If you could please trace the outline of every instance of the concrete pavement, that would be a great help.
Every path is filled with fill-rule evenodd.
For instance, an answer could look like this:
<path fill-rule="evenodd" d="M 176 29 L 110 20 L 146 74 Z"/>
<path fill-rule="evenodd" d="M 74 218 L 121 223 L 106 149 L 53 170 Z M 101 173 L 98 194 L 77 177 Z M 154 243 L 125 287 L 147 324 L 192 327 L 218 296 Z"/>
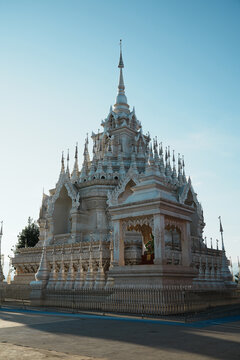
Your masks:
<path fill-rule="evenodd" d="M 145 321 L 123 318 L 65 314 L 29 311 L 17 311 L 3 308 L 0 312 L 0 360 L 21 360 L 32 359 L 36 360 L 49 359 L 108 360 L 112 359 L 117 360 L 140 360 L 165 359 L 172 360 L 209 359 L 240 360 L 240 316 L 221 320 L 206 321 L 190 324 L 171 322 L 145 320 Z"/>

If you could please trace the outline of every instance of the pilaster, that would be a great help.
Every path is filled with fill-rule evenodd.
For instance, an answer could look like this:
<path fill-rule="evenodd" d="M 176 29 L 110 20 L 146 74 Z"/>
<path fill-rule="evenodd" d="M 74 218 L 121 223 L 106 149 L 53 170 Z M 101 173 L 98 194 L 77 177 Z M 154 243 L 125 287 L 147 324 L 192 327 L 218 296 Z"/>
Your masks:
<path fill-rule="evenodd" d="M 164 216 L 165 215 L 157 214 L 153 216 L 153 226 L 154 246 L 154 264 L 161 264 L 163 263 L 164 253 L 164 231 L 165 223 Z"/>
<path fill-rule="evenodd" d="M 191 262 L 191 239 L 190 224 L 191 223 L 187 222 L 183 225 L 182 239 L 181 237 L 182 255 L 182 265 L 185 266 L 190 266 Z"/>
<path fill-rule="evenodd" d="M 124 235 L 123 228 L 122 224 L 120 220 L 115 220 L 117 221 L 113 221 L 113 231 L 114 251 L 114 265 L 124 266 L 125 265 L 124 256 Z"/>

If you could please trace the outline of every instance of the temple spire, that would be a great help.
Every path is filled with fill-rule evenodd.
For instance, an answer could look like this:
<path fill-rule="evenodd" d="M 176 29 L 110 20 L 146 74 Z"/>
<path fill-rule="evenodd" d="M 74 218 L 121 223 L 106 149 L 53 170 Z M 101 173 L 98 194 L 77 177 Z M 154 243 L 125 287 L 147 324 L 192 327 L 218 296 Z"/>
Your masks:
<path fill-rule="evenodd" d="M 162 141 L 159 145 L 159 149 L 160 165 L 160 172 L 162 176 L 165 176 L 164 170 L 165 171 L 164 167 L 163 152 Z"/>
<path fill-rule="evenodd" d="M 186 183 L 185 166 L 184 156 L 182 154 L 182 177 L 183 183 Z"/>
<path fill-rule="evenodd" d="M 122 41 L 120 38 L 120 56 L 119 63 L 118 67 L 120 68 L 124 68 L 124 65 L 122 57 Z"/>
<path fill-rule="evenodd" d="M 221 216 L 219 216 L 220 229 L 222 244 L 222 251 L 225 251 L 224 243 L 223 236 L 223 229 L 221 221 Z"/>
<path fill-rule="evenodd" d="M 178 152 L 178 177 L 179 185 L 182 185 L 183 180 L 182 173 L 182 164 L 180 155 Z"/>
<path fill-rule="evenodd" d="M 64 152 L 62 152 L 61 167 L 61 173 L 64 173 L 65 171 L 64 156 Z"/>
<path fill-rule="evenodd" d="M 78 143 L 76 143 L 75 153 L 75 157 L 74 166 L 71 176 L 71 180 L 74 182 L 76 182 L 78 179 L 79 174 L 78 159 Z"/>
<path fill-rule="evenodd" d="M 88 133 L 85 140 L 84 153 L 84 161 L 87 165 L 88 163 L 89 165 L 90 159 L 88 148 L 89 141 L 88 140 Z M 95 140 L 96 142 L 96 137 Z"/>
<path fill-rule="evenodd" d="M 119 82 L 118 89 L 118 94 L 116 99 L 116 103 L 114 106 L 114 111 L 117 112 L 125 112 L 129 113 L 129 106 L 127 102 L 127 98 L 125 94 L 125 87 L 124 82 L 122 68 L 123 70 L 124 66 L 122 55 L 122 40 L 120 40 L 120 55 L 118 67 L 120 70 Z"/>
<path fill-rule="evenodd" d="M 66 173 L 69 178 L 70 178 L 69 163 L 69 150 L 68 148 L 67 157 L 67 166 Z"/>
<path fill-rule="evenodd" d="M 175 185 L 177 182 L 178 182 L 176 169 L 175 160 L 175 152 L 173 149 L 173 158 L 172 156 L 173 165 L 172 178 Z"/>

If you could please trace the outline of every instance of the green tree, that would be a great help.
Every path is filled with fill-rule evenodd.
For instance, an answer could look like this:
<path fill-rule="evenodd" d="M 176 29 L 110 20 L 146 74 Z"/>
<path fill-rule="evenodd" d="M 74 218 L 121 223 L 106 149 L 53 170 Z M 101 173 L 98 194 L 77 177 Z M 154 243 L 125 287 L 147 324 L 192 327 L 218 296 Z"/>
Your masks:
<path fill-rule="evenodd" d="M 16 247 L 17 249 L 27 247 L 34 247 L 37 243 L 39 240 L 39 227 L 37 223 L 31 218 L 29 216 L 28 221 L 28 225 L 19 233 L 18 238 L 18 243 L 17 241 Z"/>

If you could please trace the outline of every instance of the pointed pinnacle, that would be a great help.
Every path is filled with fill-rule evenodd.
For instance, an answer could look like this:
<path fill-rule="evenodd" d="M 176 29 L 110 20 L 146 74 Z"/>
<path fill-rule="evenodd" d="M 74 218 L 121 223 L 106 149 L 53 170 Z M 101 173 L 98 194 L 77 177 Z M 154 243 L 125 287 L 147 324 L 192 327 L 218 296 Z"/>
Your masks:
<path fill-rule="evenodd" d="M 75 154 L 75 159 L 78 159 L 78 143 L 76 143 Z"/>
<path fill-rule="evenodd" d="M 61 172 L 64 172 L 65 171 L 64 158 L 64 153 L 62 150 L 62 157 L 61 162 L 62 166 L 61 167 Z"/>
<path fill-rule="evenodd" d="M 118 67 L 120 68 L 124 68 L 124 65 L 122 57 L 122 41 L 120 38 L 120 56 L 119 63 Z"/>
<path fill-rule="evenodd" d="M 161 157 L 163 154 L 162 141 L 159 145 L 160 146 L 159 153 Z"/>
<path fill-rule="evenodd" d="M 220 231 L 222 234 L 223 230 L 223 229 L 221 221 L 221 216 L 217 217 L 219 218 L 220 226 Z"/>

